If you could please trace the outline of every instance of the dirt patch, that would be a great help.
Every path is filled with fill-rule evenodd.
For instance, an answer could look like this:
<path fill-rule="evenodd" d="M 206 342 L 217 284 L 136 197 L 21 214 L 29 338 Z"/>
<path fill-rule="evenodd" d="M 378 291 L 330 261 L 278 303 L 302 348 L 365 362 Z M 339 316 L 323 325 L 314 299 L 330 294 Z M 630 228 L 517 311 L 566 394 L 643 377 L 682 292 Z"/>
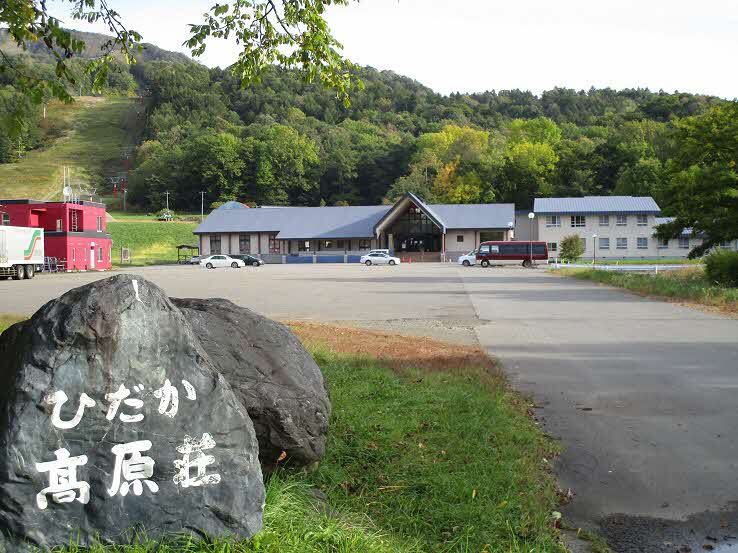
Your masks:
<path fill-rule="evenodd" d="M 413 336 L 379 331 L 300 321 L 285 321 L 305 345 L 322 345 L 340 353 L 373 357 L 393 368 L 401 370 L 407 368 L 463 374 L 467 374 L 471 371 L 477 372 L 481 369 L 496 379 L 500 378 L 500 373 L 494 361 L 479 347 L 449 343 L 422 336 Z"/>

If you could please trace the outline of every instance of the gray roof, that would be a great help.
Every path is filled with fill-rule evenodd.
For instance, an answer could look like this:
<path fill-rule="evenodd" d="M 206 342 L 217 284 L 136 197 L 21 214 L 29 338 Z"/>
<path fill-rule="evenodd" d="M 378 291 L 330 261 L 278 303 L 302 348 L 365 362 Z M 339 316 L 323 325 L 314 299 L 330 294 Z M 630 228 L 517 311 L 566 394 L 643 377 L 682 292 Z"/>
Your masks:
<path fill-rule="evenodd" d="M 515 204 L 437 204 L 429 206 L 444 223 L 447 229 L 507 229 L 510 223 L 515 223 Z"/>
<path fill-rule="evenodd" d="M 588 196 L 576 198 L 535 198 L 533 211 L 538 214 L 562 214 L 577 213 L 586 214 L 609 213 L 660 213 L 660 209 L 652 197 L 614 196 Z"/>
<path fill-rule="evenodd" d="M 373 206 L 310 207 L 280 207 L 241 209 L 216 209 L 195 229 L 194 234 L 223 233 L 272 232 L 280 239 L 306 239 L 367 238 L 373 237 L 376 225 L 393 208 L 392 204 Z M 508 228 L 508 222 L 514 222 L 514 204 L 500 204 L 456 205 L 444 204 L 428 205 L 413 195 L 412 200 L 439 222 L 444 229 L 471 229 Z"/>
<path fill-rule="evenodd" d="M 195 234 L 213 233 L 270 232 L 278 233 L 278 239 L 339 238 L 369 238 L 373 236 L 374 225 L 392 207 L 388 205 L 375 206 L 321 207 L 282 207 L 223 210 L 215 210 L 194 230 Z"/>

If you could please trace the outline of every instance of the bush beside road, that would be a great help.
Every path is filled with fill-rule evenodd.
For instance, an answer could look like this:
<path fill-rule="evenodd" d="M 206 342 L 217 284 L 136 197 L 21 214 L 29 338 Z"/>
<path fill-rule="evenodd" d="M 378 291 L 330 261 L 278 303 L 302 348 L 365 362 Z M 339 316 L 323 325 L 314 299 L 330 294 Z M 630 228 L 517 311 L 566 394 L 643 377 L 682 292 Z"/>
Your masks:
<path fill-rule="evenodd" d="M 582 268 L 570 269 L 558 269 L 554 273 L 626 289 L 640 294 L 678 301 L 682 300 L 704 306 L 715 307 L 729 313 L 738 313 L 738 288 L 716 285 L 707 278 L 702 267 L 697 266 L 688 268 L 670 271 L 664 271 L 657 274 L 647 274 Z"/>

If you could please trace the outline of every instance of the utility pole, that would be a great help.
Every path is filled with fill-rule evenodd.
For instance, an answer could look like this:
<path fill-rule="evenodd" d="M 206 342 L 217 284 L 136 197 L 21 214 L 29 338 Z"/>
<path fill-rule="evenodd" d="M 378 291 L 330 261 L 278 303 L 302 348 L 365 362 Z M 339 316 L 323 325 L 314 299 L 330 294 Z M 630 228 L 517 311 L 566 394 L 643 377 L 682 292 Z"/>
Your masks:
<path fill-rule="evenodd" d="M 123 190 L 123 211 L 126 211 L 126 200 L 127 190 L 125 187 Z"/>
<path fill-rule="evenodd" d="M 165 192 L 166 200 L 166 210 L 169 211 L 169 198 L 170 192 L 168 191 Z"/>
<path fill-rule="evenodd" d="M 204 191 L 202 191 L 200 192 L 201 196 L 201 223 L 203 222 L 204 218 Z"/>

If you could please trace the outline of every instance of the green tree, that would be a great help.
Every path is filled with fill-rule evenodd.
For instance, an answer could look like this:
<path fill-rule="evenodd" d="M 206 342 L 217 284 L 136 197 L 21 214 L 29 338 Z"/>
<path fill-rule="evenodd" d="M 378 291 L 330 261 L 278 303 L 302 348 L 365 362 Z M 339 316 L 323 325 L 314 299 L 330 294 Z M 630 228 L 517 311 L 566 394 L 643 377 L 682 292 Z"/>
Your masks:
<path fill-rule="evenodd" d="M 566 261 L 573 262 L 582 257 L 584 253 L 584 247 L 581 238 L 577 235 L 569 235 L 561 239 L 559 245 L 560 257 Z"/>
<path fill-rule="evenodd" d="M 702 234 L 705 238 L 703 244 L 693 249 L 689 255 L 694 258 L 721 242 L 738 239 L 738 102 L 728 102 L 711 109 L 703 115 L 686 118 L 676 123 L 675 141 L 676 147 L 675 155 L 670 164 L 671 182 L 666 197 L 665 210 L 677 217 L 673 222 L 660 227 L 658 234 L 662 238 L 677 237 L 684 228 L 691 228 L 693 232 Z"/>

